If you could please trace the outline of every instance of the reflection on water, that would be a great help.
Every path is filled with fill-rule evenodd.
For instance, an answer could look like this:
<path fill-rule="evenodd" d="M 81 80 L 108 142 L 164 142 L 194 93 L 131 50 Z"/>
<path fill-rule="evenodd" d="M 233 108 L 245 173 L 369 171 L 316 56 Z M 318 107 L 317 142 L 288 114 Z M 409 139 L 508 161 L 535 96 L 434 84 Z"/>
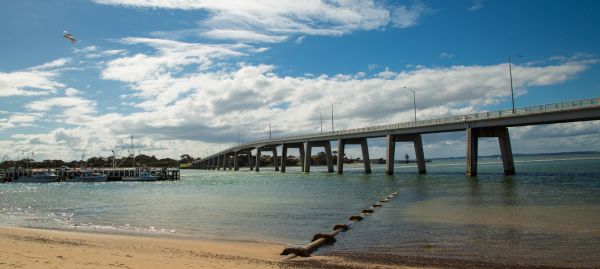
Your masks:
<path fill-rule="evenodd" d="M 297 167 L 288 167 L 289 173 L 283 174 L 265 169 L 259 173 L 247 171 L 233 172 L 182 170 L 182 181 L 176 182 L 139 183 L 132 182 L 33 184 L 0 184 L 0 225 L 6 225 L 181 237 L 282 242 L 292 244 L 306 244 L 315 233 L 329 231 L 333 224 L 341 223 L 390 192 L 401 189 L 400 195 L 363 221 L 355 224 L 352 230 L 342 234 L 334 247 L 320 250 L 323 254 L 348 251 L 377 252 L 401 255 L 481 260 L 510 263 L 528 263 L 567 266 L 592 266 L 600 264 L 597 253 L 600 245 L 600 158 L 581 158 L 570 160 L 545 160 L 522 158 L 516 160 L 517 176 L 503 176 L 501 162 L 484 162 L 479 168 L 480 177 L 472 178 L 464 176 L 464 160 L 437 160 L 428 165 L 428 175 L 417 175 L 413 165 L 398 165 L 395 176 L 384 176 L 384 166 L 373 165 L 373 174 L 364 175 L 360 165 L 348 165 L 344 175 L 326 174 L 323 167 L 315 167 L 309 176 L 301 173 Z"/>

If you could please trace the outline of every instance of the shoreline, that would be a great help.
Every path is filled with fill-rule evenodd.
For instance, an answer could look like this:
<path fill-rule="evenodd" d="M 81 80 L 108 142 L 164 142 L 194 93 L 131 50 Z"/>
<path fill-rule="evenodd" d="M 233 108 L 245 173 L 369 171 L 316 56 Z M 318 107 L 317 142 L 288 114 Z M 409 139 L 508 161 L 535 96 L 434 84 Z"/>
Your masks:
<path fill-rule="evenodd" d="M 338 256 L 320 256 L 284 261 L 284 257 L 279 254 L 286 245 L 275 243 L 241 242 L 228 241 L 179 239 L 67 231 L 0 226 L 0 268 L 417 268 L 397 264 L 383 263 L 372 260 L 367 262 Z M 420 264 L 419 268 L 427 268 Z"/>

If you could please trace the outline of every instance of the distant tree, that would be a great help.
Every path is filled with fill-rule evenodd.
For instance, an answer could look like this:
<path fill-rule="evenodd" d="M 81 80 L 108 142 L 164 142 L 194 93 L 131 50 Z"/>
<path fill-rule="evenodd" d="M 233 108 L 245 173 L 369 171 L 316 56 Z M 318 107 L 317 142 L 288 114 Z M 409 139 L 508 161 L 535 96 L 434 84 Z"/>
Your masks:
<path fill-rule="evenodd" d="M 196 159 L 191 156 L 192 155 L 186 154 L 184 154 L 180 156 L 180 162 L 183 163 L 189 163 L 195 160 Z"/>

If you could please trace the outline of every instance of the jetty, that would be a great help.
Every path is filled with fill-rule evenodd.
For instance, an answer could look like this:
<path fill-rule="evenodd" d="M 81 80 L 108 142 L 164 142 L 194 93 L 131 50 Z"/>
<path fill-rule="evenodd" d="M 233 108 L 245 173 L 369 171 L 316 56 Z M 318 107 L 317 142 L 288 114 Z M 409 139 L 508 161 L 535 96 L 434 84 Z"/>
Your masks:
<path fill-rule="evenodd" d="M 157 167 L 131 168 L 120 168 L 104 167 L 94 168 L 90 167 L 84 168 L 76 168 L 72 169 L 68 167 L 64 167 L 44 169 L 23 168 L 19 167 L 0 170 L 0 182 L 6 182 L 8 181 L 17 182 L 20 177 L 30 176 L 34 174 L 46 171 L 50 171 L 57 175 L 59 179 L 58 181 L 64 181 L 87 172 L 105 175 L 107 176 L 107 181 L 121 181 L 125 178 L 132 178 L 139 177 L 143 174 L 150 175 L 157 178 L 155 181 L 180 180 L 180 168 L 161 168 Z"/>

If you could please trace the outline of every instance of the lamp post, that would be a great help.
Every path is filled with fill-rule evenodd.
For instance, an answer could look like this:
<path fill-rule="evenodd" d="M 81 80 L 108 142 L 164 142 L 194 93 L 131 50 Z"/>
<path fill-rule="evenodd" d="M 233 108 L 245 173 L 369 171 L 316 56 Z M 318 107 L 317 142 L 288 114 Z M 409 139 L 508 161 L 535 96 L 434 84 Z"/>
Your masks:
<path fill-rule="evenodd" d="M 416 92 L 413 90 L 407 87 L 403 87 L 403 88 L 408 90 L 413 93 L 413 98 L 414 114 L 414 120 L 415 124 L 417 122 L 416 109 Z"/>
<path fill-rule="evenodd" d="M 334 106 L 335 104 L 339 104 L 342 102 L 335 102 L 337 103 L 332 103 L 331 106 L 331 124 L 332 132 L 334 132 Z"/>
<path fill-rule="evenodd" d="M 512 107 L 512 112 L 514 115 L 515 111 L 514 96 L 513 84 L 512 75 L 511 58 L 514 57 L 520 58 L 523 55 L 512 55 L 508 57 L 509 69 L 510 83 L 511 89 Z"/>
<path fill-rule="evenodd" d="M 269 140 L 273 139 L 272 138 L 272 136 L 271 123 L 269 120 Z"/>
<path fill-rule="evenodd" d="M 321 111 L 319 111 L 320 115 L 320 132 L 323 133 L 323 115 Z"/>

